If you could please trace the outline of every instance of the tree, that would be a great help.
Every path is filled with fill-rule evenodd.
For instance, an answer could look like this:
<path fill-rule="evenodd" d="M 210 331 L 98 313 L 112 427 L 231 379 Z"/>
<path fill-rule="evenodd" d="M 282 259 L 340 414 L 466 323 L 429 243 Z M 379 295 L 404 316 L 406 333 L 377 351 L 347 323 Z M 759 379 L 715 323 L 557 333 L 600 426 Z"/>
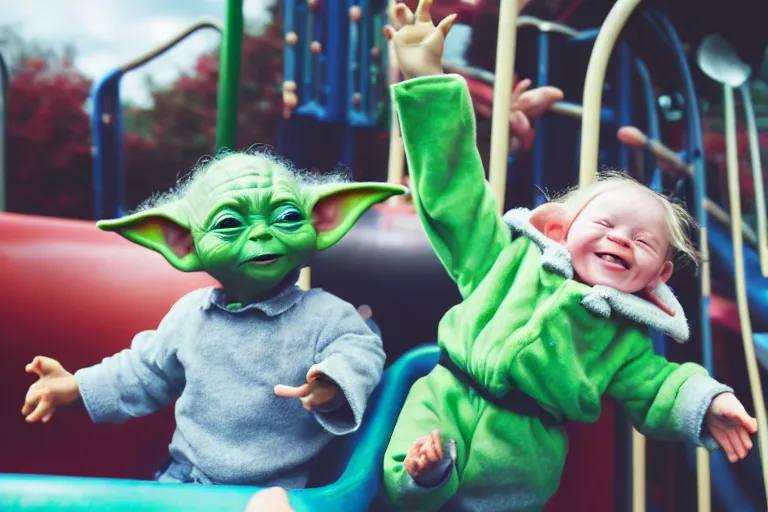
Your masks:
<path fill-rule="evenodd" d="M 0 28 L 0 46 L 12 72 L 7 120 L 8 175 L 7 179 L 8 209 L 14 212 L 86 219 L 92 218 L 93 191 L 89 117 L 85 109 L 92 82 L 72 66 L 74 54 L 70 46 L 58 50 L 24 40 L 12 28 Z M 132 208 L 156 191 L 167 190 L 203 156 L 214 152 L 216 123 L 216 102 L 219 72 L 219 48 L 200 56 L 194 69 L 184 74 L 168 87 L 151 86 L 154 105 L 147 109 L 130 105 L 124 106 L 127 191 L 127 208 Z M 238 118 L 238 150 L 257 142 L 275 145 L 277 125 L 281 116 L 282 36 L 280 2 L 271 7 L 272 21 L 243 35 Z"/>
<path fill-rule="evenodd" d="M 10 65 L 15 72 L 11 75 L 7 121 L 7 173 L 8 209 L 15 212 L 77 218 L 89 218 L 92 210 L 92 183 L 89 121 L 83 106 L 88 98 L 91 82 L 72 66 L 71 54 L 58 59 L 54 52 L 44 52 L 43 58 L 31 57 L 21 47 L 19 55 Z"/>

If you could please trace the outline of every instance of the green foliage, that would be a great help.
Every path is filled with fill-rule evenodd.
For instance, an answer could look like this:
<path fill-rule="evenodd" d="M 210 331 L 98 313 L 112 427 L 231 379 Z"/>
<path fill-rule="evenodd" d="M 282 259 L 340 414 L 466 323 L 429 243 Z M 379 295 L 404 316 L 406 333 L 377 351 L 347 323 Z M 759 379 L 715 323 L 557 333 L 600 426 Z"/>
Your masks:
<path fill-rule="evenodd" d="M 92 82 L 72 66 L 74 53 L 70 47 L 58 52 L 37 43 L 24 41 L 15 31 L 7 27 L 0 30 L 0 47 L 12 73 L 9 83 L 9 102 L 6 114 L 6 177 L 7 209 L 13 212 L 76 218 L 89 218 L 92 211 L 92 164 L 88 115 L 84 109 Z"/>

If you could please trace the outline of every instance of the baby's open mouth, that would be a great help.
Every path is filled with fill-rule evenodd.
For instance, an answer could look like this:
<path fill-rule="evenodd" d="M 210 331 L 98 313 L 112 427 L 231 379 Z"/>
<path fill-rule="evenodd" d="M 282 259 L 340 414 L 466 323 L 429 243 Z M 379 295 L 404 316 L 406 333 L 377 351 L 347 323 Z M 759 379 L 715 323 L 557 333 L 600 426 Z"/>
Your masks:
<path fill-rule="evenodd" d="M 263 254 L 250 259 L 245 263 L 262 264 L 268 264 L 273 262 L 277 260 L 282 257 L 282 255 L 276 254 Z"/>
<path fill-rule="evenodd" d="M 596 255 L 604 261 L 613 264 L 622 266 L 625 269 L 629 269 L 630 265 L 624 260 L 618 256 L 612 254 L 606 253 L 596 253 Z"/>

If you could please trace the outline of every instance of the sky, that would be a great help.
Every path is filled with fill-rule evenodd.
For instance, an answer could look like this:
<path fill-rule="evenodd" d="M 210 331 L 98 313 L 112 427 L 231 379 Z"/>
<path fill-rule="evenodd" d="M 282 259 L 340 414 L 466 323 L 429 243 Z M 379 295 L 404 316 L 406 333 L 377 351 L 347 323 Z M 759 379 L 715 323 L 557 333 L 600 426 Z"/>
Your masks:
<path fill-rule="evenodd" d="M 224 20 L 226 0 L 8 0 L 3 2 L 1 24 L 9 25 L 25 39 L 60 49 L 67 43 L 75 47 L 75 66 L 91 78 L 98 79 L 111 70 L 162 44 L 202 18 L 216 18 Z M 145 85 L 145 76 L 150 75 L 158 84 L 170 83 L 180 72 L 192 69 L 197 58 L 202 52 L 216 45 L 220 36 L 214 30 L 205 30 L 194 34 L 171 50 L 139 69 L 126 75 L 121 82 L 121 96 L 123 100 L 148 105 L 151 101 Z M 268 19 L 265 0 L 244 0 L 245 24 L 262 23 Z"/>
<path fill-rule="evenodd" d="M 216 18 L 224 20 L 226 0 L 5 0 L 3 4 L 0 24 L 9 25 L 25 39 L 58 49 L 69 43 L 75 47 L 75 66 L 90 78 L 97 80 L 111 70 L 162 44 L 201 18 Z M 191 70 L 197 58 L 202 52 L 215 46 L 220 38 L 214 30 L 205 30 L 194 34 L 174 48 L 137 70 L 127 74 L 121 81 L 121 100 L 145 106 L 152 105 L 145 78 L 148 74 L 157 84 L 167 84 L 173 81 L 181 71 Z M 468 34 L 466 28 L 456 24 L 452 30 L 446 45 L 446 60 L 455 62 L 461 58 Z M 269 19 L 266 9 L 269 0 L 244 0 L 245 25 L 262 24 Z"/>

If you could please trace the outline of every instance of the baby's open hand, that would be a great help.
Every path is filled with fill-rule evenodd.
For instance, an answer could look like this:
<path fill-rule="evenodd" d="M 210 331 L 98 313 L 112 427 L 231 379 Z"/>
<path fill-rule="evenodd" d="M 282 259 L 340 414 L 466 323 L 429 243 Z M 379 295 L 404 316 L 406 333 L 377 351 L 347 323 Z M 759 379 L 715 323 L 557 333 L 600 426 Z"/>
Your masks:
<path fill-rule="evenodd" d="M 80 398 L 79 388 L 75 377 L 64 369 L 59 362 L 53 359 L 41 356 L 37 356 L 26 368 L 26 373 L 35 373 L 39 378 L 28 390 L 22 412 L 27 422 L 31 423 L 41 420 L 45 423 L 49 421 L 58 407 L 68 405 Z"/>
<path fill-rule="evenodd" d="M 524 79 L 517 83 L 513 90 L 510 111 L 510 129 L 511 145 L 510 149 L 513 153 L 521 149 L 528 150 L 532 146 L 534 138 L 534 130 L 532 122 L 550 109 L 553 104 L 563 99 L 563 93 L 560 89 L 550 86 L 543 86 L 528 90 L 531 84 L 531 79 Z"/>
<path fill-rule="evenodd" d="M 404 3 L 398 3 L 395 8 L 394 16 L 398 25 L 397 29 L 390 25 L 384 26 L 384 34 L 387 39 L 393 41 L 396 55 L 402 72 L 406 79 L 422 76 L 437 75 L 442 74 L 442 63 L 444 40 L 456 18 L 455 14 L 449 15 L 440 22 L 437 27 L 433 24 L 430 13 L 432 0 L 419 0 L 415 15 Z"/>
<path fill-rule="evenodd" d="M 328 403 L 336 397 L 340 390 L 339 386 L 329 378 L 317 370 L 311 369 L 306 376 L 307 382 L 306 384 L 296 387 L 285 385 L 276 385 L 274 389 L 275 394 L 282 397 L 291 398 L 300 398 L 304 408 L 310 411 Z"/>
<path fill-rule="evenodd" d="M 722 393 L 714 398 L 706 415 L 706 422 L 711 434 L 724 450 L 730 462 L 736 462 L 744 458 L 753 445 L 750 435 L 757 432 L 757 421 L 748 414 L 741 403 L 733 393 Z"/>
<path fill-rule="evenodd" d="M 414 479 L 435 467 L 443 458 L 443 449 L 441 440 L 439 430 L 434 430 L 430 435 L 419 438 L 413 444 L 408 452 L 404 461 L 404 467 L 407 473 Z"/>

